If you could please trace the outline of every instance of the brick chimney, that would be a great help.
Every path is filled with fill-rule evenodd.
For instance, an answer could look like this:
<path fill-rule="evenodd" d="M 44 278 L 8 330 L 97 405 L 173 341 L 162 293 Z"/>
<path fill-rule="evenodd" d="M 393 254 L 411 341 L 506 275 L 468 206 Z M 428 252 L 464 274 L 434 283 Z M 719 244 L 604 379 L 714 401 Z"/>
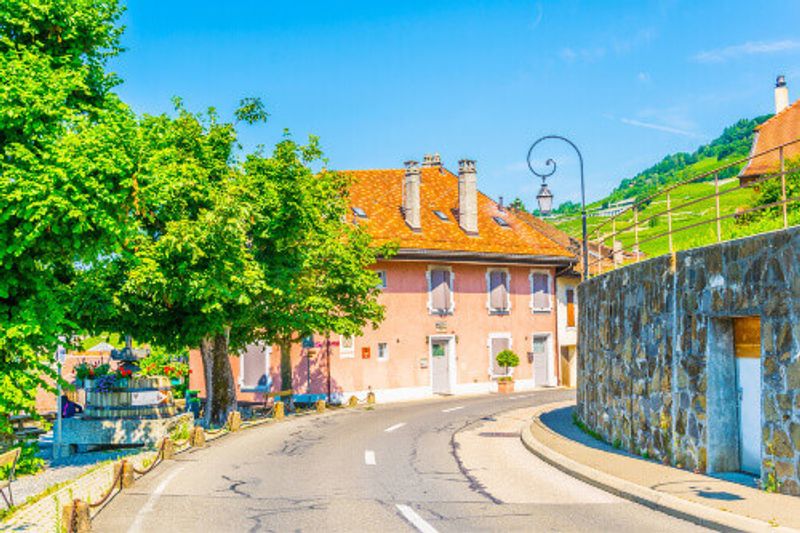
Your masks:
<path fill-rule="evenodd" d="M 467 234 L 474 235 L 478 235 L 477 208 L 477 181 L 475 161 L 464 159 L 459 161 L 458 178 L 459 208 L 458 206 L 459 220 L 459 225 Z"/>
<path fill-rule="evenodd" d="M 776 80 L 775 90 L 774 91 L 775 111 L 776 115 L 789 106 L 789 98 L 788 89 L 784 75 L 779 75 Z"/>
<path fill-rule="evenodd" d="M 436 168 L 441 167 L 441 156 L 437 153 L 432 154 L 424 154 L 423 159 L 422 168 Z"/>
<path fill-rule="evenodd" d="M 413 231 L 421 231 L 420 214 L 420 196 L 421 174 L 419 163 L 416 161 L 405 161 L 405 173 L 403 191 L 403 212 L 406 223 Z"/>

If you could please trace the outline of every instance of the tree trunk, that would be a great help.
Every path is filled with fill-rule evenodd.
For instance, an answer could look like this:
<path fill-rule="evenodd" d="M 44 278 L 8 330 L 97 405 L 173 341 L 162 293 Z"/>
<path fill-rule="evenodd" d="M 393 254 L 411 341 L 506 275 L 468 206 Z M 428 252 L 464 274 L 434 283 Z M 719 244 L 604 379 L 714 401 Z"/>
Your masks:
<path fill-rule="evenodd" d="M 281 354 L 281 390 L 293 389 L 293 371 L 291 361 L 291 350 L 292 342 L 291 337 L 283 337 L 278 340 L 278 344 Z"/>
<path fill-rule="evenodd" d="M 219 334 L 212 337 L 205 337 L 201 343 L 201 353 L 203 361 L 206 392 L 206 403 L 204 421 L 206 426 L 211 424 L 222 425 L 226 422 L 229 412 L 237 410 L 236 390 L 231 366 L 228 353 L 228 343 L 225 335 Z"/>

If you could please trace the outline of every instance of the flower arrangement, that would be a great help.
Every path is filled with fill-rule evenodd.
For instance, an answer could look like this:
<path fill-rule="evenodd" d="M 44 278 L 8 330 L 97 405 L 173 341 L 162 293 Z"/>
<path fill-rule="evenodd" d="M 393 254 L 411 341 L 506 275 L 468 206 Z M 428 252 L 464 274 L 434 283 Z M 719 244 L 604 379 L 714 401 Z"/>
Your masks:
<path fill-rule="evenodd" d="M 110 365 L 106 363 L 89 363 L 84 361 L 75 366 L 74 370 L 75 376 L 77 380 L 95 379 L 110 374 Z"/>

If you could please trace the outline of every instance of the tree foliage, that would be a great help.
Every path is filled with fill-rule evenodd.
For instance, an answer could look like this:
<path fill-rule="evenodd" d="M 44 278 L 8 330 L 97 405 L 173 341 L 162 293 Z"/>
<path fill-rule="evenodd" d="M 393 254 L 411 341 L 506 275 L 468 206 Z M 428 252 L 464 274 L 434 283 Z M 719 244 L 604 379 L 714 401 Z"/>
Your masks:
<path fill-rule="evenodd" d="M 277 342 L 281 347 L 281 372 L 283 388 L 289 388 L 291 383 L 290 347 L 292 343 L 309 334 L 360 334 L 365 326 L 378 324 L 384 317 L 384 308 L 377 302 L 379 278 L 370 268 L 379 256 L 392 254 L 391 247 L 372 247 L 369 235 L 348 218 L 348 194 L 351 178 L 345 174 L 324 170 L 315 174 L 311 166 L 323 162 L 317 139 L 312 137 L 307 145 L 299 145 L 287 136 L 268 157 L 262 153 L 250 155 L 244 165 L 246 185 L 242 202 L 253 206 L 253 250 L 271 290 L 256 308 L 256 327 L 249 333 L 269 342 Z"/>
<path fill-rule="evenodd" d="M 119 29 L 116 24 L 122 10 L 114 0 L 3 0 L 0 4 L 0 154 L 0 298 L 0 432 L 9 432 L 5 415 L 21 411 L 34 412 L 34 390 L 45 385 L 44 376 L 53 374 L 50 363 L 58 335 L 75 329 L 67 303 L 76 265 L 116 248 L 123 231 L 121 221 L 129 203 L 129 182 L 134 162 L 129 148 L 135 130 L 132 114 L 112 91 L 118 80 L 105 72 L 105 62 L 119 51 Z"/>

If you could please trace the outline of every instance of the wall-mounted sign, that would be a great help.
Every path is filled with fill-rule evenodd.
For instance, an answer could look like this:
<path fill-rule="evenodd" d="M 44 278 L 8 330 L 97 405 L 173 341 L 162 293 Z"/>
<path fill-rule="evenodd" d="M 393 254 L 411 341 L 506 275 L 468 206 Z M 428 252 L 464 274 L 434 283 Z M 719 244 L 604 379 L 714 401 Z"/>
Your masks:
<path fill-rule="evenodd" d="M 361 354 L 362 352 L 362 359 L 369 359 L 370 357 L 370 347 L 362 347 Z"/>
<path fill-rule="evenodd" d="M 445 321 L 440 321 L 435 323 L 435 327 L 437 332 L 446 332 L 447 330 L 447 322 Z"/>
<path fill-rule="evenodd" d="M 420 359 L 420 368 L 423 369 L 427 369 L 428 367 L 428 358 L 426 357 L 424 357 Z"/>
<path fill-rule="evenodd" d="M 313 336 L 307 336 L 302 339 L 302 348 L 313 348 L 314 346 L 314 340 Z"/>

